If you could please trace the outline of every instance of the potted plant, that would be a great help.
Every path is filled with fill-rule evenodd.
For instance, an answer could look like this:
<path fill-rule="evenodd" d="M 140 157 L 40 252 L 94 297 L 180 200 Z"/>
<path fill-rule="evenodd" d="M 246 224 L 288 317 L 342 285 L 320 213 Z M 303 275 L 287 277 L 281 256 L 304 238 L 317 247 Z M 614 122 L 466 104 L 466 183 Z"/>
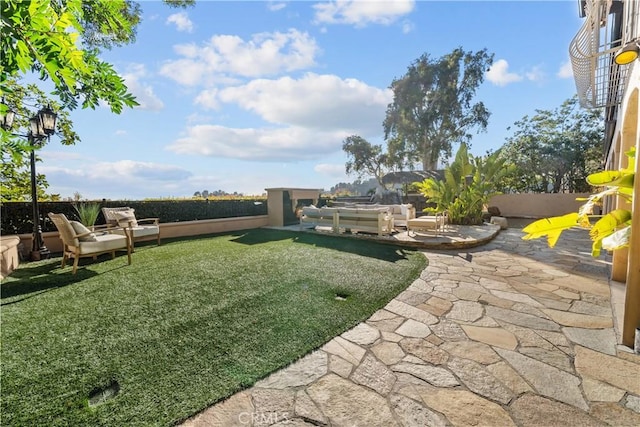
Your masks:
<path fill-rule="evenodd" d="M 79 219 L 82 224 L 91 229 L 95 224 L 101 208 L 99 203 L 88 202 L 86 203 L 81 203 L 74 205 L 74 207 L 78 213 Z"/>

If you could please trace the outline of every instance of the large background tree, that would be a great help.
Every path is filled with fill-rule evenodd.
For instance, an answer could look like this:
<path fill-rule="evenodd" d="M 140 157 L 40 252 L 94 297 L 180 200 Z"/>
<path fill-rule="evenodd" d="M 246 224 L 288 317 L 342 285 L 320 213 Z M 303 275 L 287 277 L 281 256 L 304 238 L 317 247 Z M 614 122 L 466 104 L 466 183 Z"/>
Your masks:
<path fill-rule="evenodd" d="M 438 59 L 432 59 L 428 54 L 424 54 L 410 65 L 405 76 L 392 82 L 391 87 L 394 93 L 394 100 L 388 107 L 383 125 L 389 153 L 403 158 L 403 163 L 411 168 L 414 163 L 421 162 L 424 170 L 436 170 L 438 159 L 451 157 L 452 143 L 467 143 L 471 138 L 471 132 L 475 129 L 482 131 L 486 129 L 490 113 L 482 102 L 473 103 L 476 90 L 483 81 L 486 70 L 492 65 L 494 55 L 488 53 L 486 49 L 476 52 L 465 52 L 462 48 L 458 48 Z"/>
<path fill-rule="evenodd" d="M 586 180 L 588 175 L 601 169 L 604 138 L 604 123 L 601 110 L 589 110 L 580 108 L 576 96 L 563 102 L 561 106 L 553 110 L 537 110 L 533 117 L 525 116 L 514 124 L 515 128 L 513 136 L 509 137 L 501 152 L 508 163 L 515 166 L 510 174 L 504 178 L 505 190 L 516 192 L 590 192 L 590 187 Z"/>

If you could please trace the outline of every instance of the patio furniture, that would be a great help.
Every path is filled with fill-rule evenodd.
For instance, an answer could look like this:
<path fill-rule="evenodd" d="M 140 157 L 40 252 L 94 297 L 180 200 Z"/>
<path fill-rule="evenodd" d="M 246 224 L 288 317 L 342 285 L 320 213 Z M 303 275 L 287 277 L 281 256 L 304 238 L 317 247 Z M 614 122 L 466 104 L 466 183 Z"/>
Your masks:
<path fill-rule="evenodd" d="M 353 233 L 358 232 L 367 232 L 376 233 L 379 235 L 387 235 L 393 232 L 394 219 L 387 207 L 362 208 L 332 207 L 327 207 L 319 208 L 311 206 L 307 206 L 302 208 L 300 219 L 300 227 L 302 230 L 303 224 L 312 224 L 315 226 L 330 226 L 335 233 L 339 233 L 341 229 L 349 230 Z"/>
<path fill-rule="evenodd" d="M 102 211 L 107 225 L 113 227 L 123 227 L 116 232 L 121 234 L 128 232 L 131 238 L 130 243 L 133 251 L 135 241 L 145 240 L 156 237 L 158 246 L 160 243 L 160 235 L 159 218 L 152 218 L 136 219 L 134 209 L 127 207 L 119 207 L 113 208 L 103 207 Z"/>
<path fill-rule="evenodd" d="M 435 215 L 423 216 L 407 220 L 407 234 L 409 237 L 412 230 L 415 236 L 416 231 L 423 231 L 434 230 L 436 238 L 438 235 L 438 231 L 444 231 L 448 222 L 448 218 L 446 213 L 439 213 Z"/>
<path fill-rule="evenodd" d="M 76 221 L 71 221 L 63 214 L 48 213 L 48 215 L 58 230 L 61 239 L 63 243 L 63 257 L 61 267 L 64 268 L 68 259 L 74 258 L 73 270 L 72 274 L 76 274 L 79 260 L 82 257 L 92 257 L 96 260 L 98 255 L 110 253 L 114 259 L 116 250 L 126 250 L 128 257 L 128 264 L 131 265 L 131 247 L 129 233 L 120 234 L 114 233 L 119 230 L 123 231 L 124 229 L 106 228 L 102 231 L 91 231 L 82 224 Z"/>

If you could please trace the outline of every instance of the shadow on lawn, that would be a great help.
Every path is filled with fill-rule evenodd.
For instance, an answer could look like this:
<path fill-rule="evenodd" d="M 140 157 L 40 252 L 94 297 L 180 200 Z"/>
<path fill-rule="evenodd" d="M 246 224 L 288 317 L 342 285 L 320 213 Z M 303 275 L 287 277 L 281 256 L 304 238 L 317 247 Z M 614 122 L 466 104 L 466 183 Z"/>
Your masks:
<path fill-rule="evenodd" d="M 281 240 L 292 240 L 296 243 L 315 246 L 347 252 L 366 257 L 374 258 L 389 262 L 395 262 L 407 259 L 407 251 L 397 246 L 377 243 L 369 240 L 361 240 L 353 239 L 337 236 L 329 236 L 310 233 L 301 233 L 281 230 L 263 229 L 246 230 L 243 234 L 230 241 L 248 245 L 261 244 Z"/>
<path fill-rule="evenodd" d="M 51 290 L 67 286 L 81 281 L 97 275 L 96 272 L 82 267 L 82 259 L 76 275 L 71 275 L 72 269 L 68 264 L 60 274 L 56 274 L 56 270 L 60 270 L 60 260 L 56 259 L 26 264 L 15 270 L 10 275 L 11 281 L 4 283 L 0 286 L 0 305 L 3 306 L 16 303 Z M 24 298 L 15 299 L 20 296 Z"/>

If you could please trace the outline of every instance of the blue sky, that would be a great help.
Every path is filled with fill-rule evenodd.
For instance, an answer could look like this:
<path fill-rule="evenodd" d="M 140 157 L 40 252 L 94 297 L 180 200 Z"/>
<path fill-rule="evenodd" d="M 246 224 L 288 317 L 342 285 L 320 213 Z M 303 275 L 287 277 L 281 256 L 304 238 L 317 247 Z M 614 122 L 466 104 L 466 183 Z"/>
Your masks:
<path fill-rule="evenodd" d="M 576 92 L 568 60 L 568 45 L 581 25 L 577 1 L 469 1 L 293 1 L 222 2 L 200 0 L 193 9 L 172 9 L 158 1 L 142 1 L 143 18 L 134 44 L 105 52 L 104 59 L 114 64 L 141 105 L 116 116 L 106 108 L 73 111 L 71 118 L 82 141 L 75 146 L 63 147 L 55 137 L 40 153 L 43 160 L 37 167 L 50 181 L 49 192 L 70 198 L 76 192 L 88 199 L 134 199 L 190 196 L 201 190 L 262 194 L 269 187 L 322 188 L 326 190 L 337 183 L 354 181 L 357 177 L 344 175 L 346 157 L 340 148 L 345 137 L 356 133 L 374 143 L 383 143 L 382 121 L 393 94 L 388 88 L 394 78 L 403 77 L 410 63 L 426 52 L 436 59 L 458 47 L 473 51 L 485 48 L 496 55 L 493 64 L 476 96 L 493 112 L 487 132 L 473 136 L 472 152 L 479 155 L 503 145 L 513 123 L 538 109 L 554 109 Z"/>

